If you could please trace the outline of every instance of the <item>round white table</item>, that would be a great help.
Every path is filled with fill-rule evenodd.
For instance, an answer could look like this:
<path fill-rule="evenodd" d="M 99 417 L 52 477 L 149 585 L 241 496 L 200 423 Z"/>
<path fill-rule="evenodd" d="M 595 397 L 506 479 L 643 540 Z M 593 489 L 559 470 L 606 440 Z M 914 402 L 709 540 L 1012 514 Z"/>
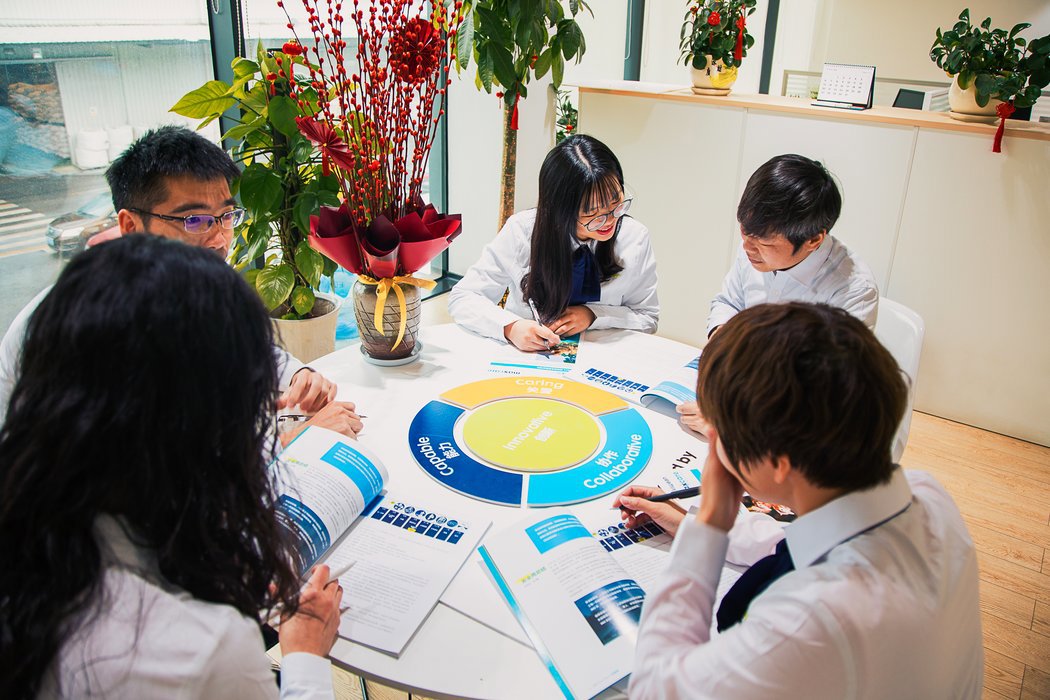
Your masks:
<path fill-rule="evenodd" d="M 399 367 L 379 367 L 365 362 L 356 343 L 313 362 L 309 365 L 339 385 L 338 399 L 357 403 L 366 424 L 359 441 L 378 454 L 390 471 L 388 490 L 464 509 L 494 523 L 488 533 L 497 532 L 527 515 L 522 508 L 490 504 L 451 491 L 430 477 L 413 459 L 408 440 L 409 425 L 418 411 L 442 392 L 462 384 L 498 376 L 489 372 L 491 359 L 507 359 L 509 347 L 449 324 L 421 328 L 423 350 L 417 362 Z M 333 661 L 353 672 L 387 685 L 433 697 L 510 698 L 554 698 L 562 695 L 533 649 L 447 606 L 439 603 L 398 658 L 340 638 L 331 653 Z M 626 376 L 653 375 L 654 358 L 671 367 L 683 365 L 698 354 L 697 349 L 663 338 L 626 331 L 595 331 L 587 333 L 580 345 L 577 368 L 596 367 Z M 693 454 L 699 467 L 707 453 L 707 445 L 682 430 L 673 419 L 637 406 L 653 433 L 653 457 L 634 483 L 652 483 L 657 475 L 669 472 L 683 453 Z M 575 513 L 604 511 L 612 522 L 618 516 L 609 510 L 613 496 L 607 496 L 569 507 Z M 469 559 L 463 568 L 477 565 Z"/>

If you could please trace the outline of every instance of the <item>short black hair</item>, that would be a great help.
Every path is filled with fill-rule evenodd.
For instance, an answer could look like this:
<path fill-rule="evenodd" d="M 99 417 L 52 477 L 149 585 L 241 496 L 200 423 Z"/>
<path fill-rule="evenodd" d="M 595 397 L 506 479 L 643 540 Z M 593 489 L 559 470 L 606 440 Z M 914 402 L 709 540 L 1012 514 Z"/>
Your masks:
<path fill-rule="evenodd" d="M 794 153 L 773 157 L 757 169 L 748 181 L 738 206 L 737 217 L 744 234 L 762 239 L 781 233 L 798 250 L 804 243 L 823 231 L 830 231 L 840 215 L 842 202 L 839 190 L 829 171 L 819 162 Z"/>
<path fill-rule="evenodd" d="M 240 173 L 228 154 L 220 147 L 198 133 L 184 127 L 164 126 L 148 131 L 131 145 L 111 164 L 106 173 L 115 210 L 138 209 L 149 211 L 166 198 L 165 179 L 175 177 L 190 177 L 205 182 L 223 178 L 229 183 Z"/>
<path fill-rule="evenodd" d="M 697 392 L 702 413 L 716 429 L 729 460 L 745 473 L 764 458 L 776 459 L 784 455 L 811 484 L 828 489 L 863 490 L 888 481 L 893 473 L 892 443 L 906 406 L 908 389 L 903 374 L 892 355 L 863 323 L 839 307 L 793 302 L 782 304 L 762 304 L 743 310 L 719 329 L 700 355 Z"/>

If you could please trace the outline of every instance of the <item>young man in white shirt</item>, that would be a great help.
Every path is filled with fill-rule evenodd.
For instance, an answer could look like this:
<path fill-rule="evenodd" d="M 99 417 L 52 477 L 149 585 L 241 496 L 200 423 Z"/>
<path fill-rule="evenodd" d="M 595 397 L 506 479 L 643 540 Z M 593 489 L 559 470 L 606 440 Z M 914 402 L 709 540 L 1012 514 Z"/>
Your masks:
<path fill-rule="evenodd" d="M 824 303 L 844 309 L 874 330 L 877 317 L 879 293 L 874 277 L 867 265 L 830 233 L 840 214 L 842 203 L 840 192 L 832 176 L 821 163 L 800 155 L 787 154 L 774 157 L 758 168 L 749 179 L 738 206 L 737 214 L 742 240 L 735 262 L 725 278 L 721 292 L 713 299 L 707 323 L 708 338 L 740 311 L 762 303 L 796 301 Z M 704 432 L 704 422 L 695 402 L 685 402 L 678 407 L 682 423 L 696 432 Z"/>
<path fill-rule="evenodd" d="M 106 174 L 118 215 L 120 233 L 146 232 L 212 250 L 221 257 L 226 258 L 236 227 L 245 216 L 230 191 L 229 184 L 239 173 L 231 158 L 221 148 L 195 132 L 182 127 L 166 126 L 148 132 L 135 142 L 111 165 Z M 308 425 L 319 425 L 353 437 L 363 426 L 353 404 L 333 401 L 338 387 L 276 345 L 274 351 L 280 374 L 281 406 L 298 406 L 304 413 L 316 414 L 293 431 L 283 432 L 280 437 L 285 444 Z M 15 382 L 24 335 L 30 316 L 49 291 L 50 286 L 32 300 L 16 317 L 0 342 L 0 423 L 6 415 L 10 396 Z"/>
<path fill-rule="evenodd" d="M 710 452 L 703 470 L 701 503 L 696 516 L 687 516 L 678 529 L 668 569 L 646 597 L 629 695 L 634 698 L 725 698 L 775 695 L 822 698 L 981 697 L 983 661 L 975 548 L 956 507 L 944 489 L 927 473 L 902 470 L 891 461 L 892 440 L 906 403 L 906 388 L 897 364 L 862 323 L 839 308 L 793 302 L 755 306 L 734 317 L 711 340 L 700 359 L 698 394 L 709 423 Z M 733 538 L 744 488 L 756 499 L 789 505 L 800 517 L 786 528 L 774 554 L 753 563 L 715 609 L 715 590 Z M 619 498 L 631 512 L 628 523 L 643 519 L 641 498 Z M 720 632 L 710 634 L 713 619 Z"/>

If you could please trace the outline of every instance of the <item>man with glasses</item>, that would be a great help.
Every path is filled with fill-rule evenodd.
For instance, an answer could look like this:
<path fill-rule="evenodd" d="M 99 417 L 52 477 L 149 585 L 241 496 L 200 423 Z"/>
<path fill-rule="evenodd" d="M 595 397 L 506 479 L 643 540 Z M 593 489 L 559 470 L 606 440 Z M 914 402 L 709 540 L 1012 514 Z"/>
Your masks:
<path fill-rule="evenodd" d="M 219 147 L 193 131 L 181 127 L 165 126 L 148 132 L 130 146 L 108 169 L 106 175 L 117 212 L 119 234 L 145 232 L 209 249 L 225 259 L 237 227 L 244 219 L 244 210 L 238 207 L 228 185 L 239 172 L 230 157 Z M 280 434 L 285 443 L 308 425 L 319 425 L 353 437 L 363 427 L 352 403 L 334 402 L 337 386 L 280 348 L 274 347 L 281 377 L 279 408 L 298 406 L 303 413 L 316 415 L 293 430 Z M 0 344 L 0 421 L 5 417 L 27 322 L 32 312 L 49 291 L 50 286 L 30 302 L 14 320 Z"/>

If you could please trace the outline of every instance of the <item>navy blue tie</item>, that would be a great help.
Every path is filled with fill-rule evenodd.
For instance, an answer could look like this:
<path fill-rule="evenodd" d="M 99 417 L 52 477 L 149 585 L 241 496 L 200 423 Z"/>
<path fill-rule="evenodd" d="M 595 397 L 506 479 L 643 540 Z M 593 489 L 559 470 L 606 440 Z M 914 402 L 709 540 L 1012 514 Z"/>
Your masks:
<path fill-rule="evenodd" d="M 763 592 L 777 579 L 795 568 L 785 540 L 781 540 L 777 545 L 774 553 L 756 562 L 736 581 L 723 598 L 717 612 L 717 630 L 721 632 L 743 620 L 752 601 Z"/>
<path fill-rule="evenodd" d="M 601 294 L 601 272 L 597 261 L 593 253 L 587 245 L 580 245 L 573 253 L 572 289 L 569 301 L 570 306 L 599 301 Z"/>

